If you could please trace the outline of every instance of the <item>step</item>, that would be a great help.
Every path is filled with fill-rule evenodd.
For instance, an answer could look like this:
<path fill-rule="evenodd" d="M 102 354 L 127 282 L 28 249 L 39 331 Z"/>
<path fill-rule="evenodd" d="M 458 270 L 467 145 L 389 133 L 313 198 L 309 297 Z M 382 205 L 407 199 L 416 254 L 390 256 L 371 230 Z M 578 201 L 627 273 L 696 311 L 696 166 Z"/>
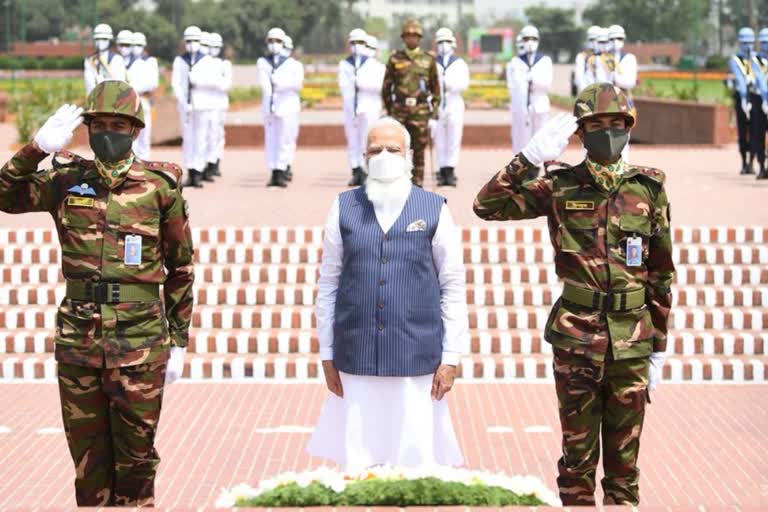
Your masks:
<path fill-rule="evenodd" d="M 227 284 L 315 284 L 319 276 L 319 264 L 195 264 L 196 283 Z M 768 285 L 768 265 L 712 265 L 702 264 L 692 265 L 678 264 L 676 268 L 676 285 L 714 285 L 719 286 Z M 511 284 L 557 284 L 559 280 L 553 264 L 465 264 L 467 282 L 479 285 L 490 284 L 513 286 Z M 58 264 L 0 264 L 0 283 L 11 285 L 63 284 L 64 280 Z"/>
<path fill-rule="evenodd" d="M 255 263 L 316 264 L 321 261 L 322 245 L 287 245 L 275 244 L 204 245 L 195 247 L 195 263 L 242 264 Z M 728 245 L 722 246 L 706 246 L 690 245 L 673 247 L 673 258 L 676 264 L 722 264 L 763 265 L 768 264 L 768 246 L 761 245 L 747 246 Z M 554 251 L 551 245 L 528 244 L 510 245 L 491 244 L 493 245 L 464 245 L 464 263 L 526 263 L 530 264 L 549 263 L 554 262 Z M 60 251 L 57 245 L 31 245 L 22 247 L 0 246 L 0 262 L 7 264 L 46 264 L 60 262 Z"/>
<path fill-rule="evenodd" d="M 310 306 L 197 306 L 193 312 L 192 327 L 208 329 L 311 329 L 315 327 L 314 308 Z M 670 327 L 676 329 L 712 329 L 721 330 L 740 329 L 760 331 L 768 323 L 768 308 L 708 308 L 704 307 L 684 308 L 674 307 L 671 312 Z M 546 307 L 491 307 L 469 306 L 469 327 L 475 329 L 544 329 L 550 310 Z M 8 306 L 0 308 L 0 329 L 51 329 L 55 328 L 56 306 Z"/>
<path fill-rule="evenodd" d="M 204 283 L 195 286 L 195 304 L 213 306 L 256 305 L 296 305 L 311 306 L 315 304 L 318 288 L 313 285 L 215 285 Z M 561 285 L 532 285 L 522 284 L 515 286 L 504 285 L 492 286 L 469 284 L 467 288 L 466 299 L 468 304 L 482 306 L 550 306 L 560 297 Z M 674 304 L 678 306 L 735 307 L 768 307 L 768 285 L 756 287 L 676 287 L 672 289 Z M 36 285 L 0 286 L 0 305 L 58 305 L 65 296 L 66 287 L 61 284 L 57 286 Z"/>
<path fill-rule="evenodd" d="M 188 355 L 185 361 L 184 379 L 194 381 L 212 380 L 261 381 L 322 380 L 322 367 L 317 356 L 276 355 L 258 356 L 227 355 Z M 729 356 L 702 357 L 688 356 L 683 358 L 669 357 L 664 367 L 664 380 L 671 383 L 688 382 L 725 382 L 732 383 L 765 382 L 766 368 L 768 361 L 767 357 Z M 483 356 L 475 355 L 462 358 L 457 375 L 462 381 L 493 380 L 552 381 L 552 358 L 548 355 L 514 356 Z M 56 363 L 52 355 L 0 355 L 0 381 L 54 379 Z"/>
<path fill-rule="evenodd" d="M 316 331 L 295 329 L 219 330 L 191 329 L 188 353 L 243 354 L 318 354 L 319 343 Z M 764 355 L 768 346 L 768 331 L 717 331 L 671 330 L 668 335 L 668 353 L 682 355 Z M 470 354 L 501 354 L 505 355 L 551 353 L 551 346 L 542 339 L 542 330 L 512 329 L 508 330 L 470 330 Z M 53 331 L 42 329 L 28 330 L 0 331 L 0 353 L 33 354 L 53 353 L 54 349 Z"/>
<path fill-rule="evenodd" d="M 323 226 L 223 227 L 193 227 L 192 232 L 195 243 L 310 243 L 321 244 L 322 238 Z M 768 227 L 760 226 L 722 226 L 706 227 L 676 226 L 672 228 L 673 242 L 704 244 L 714 243 L 761 244 L 768 240 Z M 489 223 L 484 226 L 463 227 L 462 236 L 465 242 L 515 243 L 539 243 L 550 240 L 547 228 L 542 226 L 519 226 L 510 221 L 505 223 Z M 0 247 L 12 244 L 23 245 L 52 243 L 59 239 L 51 228 L 18 229 L 0 228 Z"/>

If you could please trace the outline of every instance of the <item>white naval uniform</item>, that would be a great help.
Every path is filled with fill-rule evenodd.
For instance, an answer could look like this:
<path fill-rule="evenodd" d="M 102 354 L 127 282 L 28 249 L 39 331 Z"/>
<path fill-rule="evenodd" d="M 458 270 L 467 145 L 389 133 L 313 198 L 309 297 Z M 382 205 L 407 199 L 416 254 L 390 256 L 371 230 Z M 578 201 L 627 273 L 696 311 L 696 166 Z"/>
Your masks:
<path fill-rule="evenodd" d="M 344 394 L 343 398 L 330 394 L 306 449 L 311 455 L 333 460 L 349 471 L 356 471 L 376 465 L 423 467 L 434 465 L 461 466 L 463 459 L 454 431 L 446 398 L 436 401 L 431 398 L 432 375 L 413 377 L 389 377 L 363 376 L 340 373 Z M 461 241 L 461 230 L 454 223 L 447 205 L 443 205 L 432 244 L 432 253 L 441 291 L 441 315 L 444 327 L 442 363 L 455 365 L 469 348 L 468 313 L 466 302 L 466 280 Z M 333 331 L 336 295 L 344 259 L 342 238 L 339 223 L 339 202 L 338 197 L 333 204 L 326 224 L 316 306 L 317 327 L 322 361 L 333 359 Z M 387 213 L 375 207 L 376 218 L 382 230 L 388 232 L 402 212 L 406 199 Z"/>
<path fill-rule="evenodd" d="M 213 67 L 212 58 L 199 52 L 191 55 L 188 53 L 175 58 L 173 63 L 172 80 L 172 88 L 178 104 L 183 141 L 182 145 L 184 165 L 188 170 L 192 169 L 202 172 L 205 168 L 206 163 L 205 152 L 207 134 L 206 130 L 210 127 L 212 114 L 210 107 L 210 91 L 192 83 L 192 72 L 202 68 L 209 70 Z M 206 78 L 205 73 L 196 73 L 196 77 L 202 80 Z"/>
<path fill-rule="evenodd" d="M 342 96 L 345 134 L 347 141 L 348 162 L 351 168 L 364 167 L 365 162 L 364 155 L 367 145 L 366 136 L 369 125 L 381 116 L 381 91 L 386 67 L 374 57 L 358 56 L 350 56 L 340 62 L 338 68 L 338 81 Z"/>
<path fill-rule="evenodd" d="M 299 94 L 303 84 L 304 74 L 303 65 L 292 57 L 280 56 L 260 57 L 257 63 L 258 76 L 262 94 L 262 108 L 264 120 L 265 146 L 266 163 L 268 170 L 278 170 L 285 171 L 291 160 L 293 142 L 298 135 L 299 117 L 301 106 Z"/>
<path fill-rule="evenodd" d="M 577 90 L 577 94 L 587 85 L 585 76 L 588 58 L 592 55 L 591 51 L 585 50 L 578 53 L 575 60 L 574 67 L 574 80 Z"/>
<path fill-rule="evenodd" d="M 528 54 L 523 53 L 511 59 L 507 65 L 506 74 L 510 100 L 510 107 L 512 124 L 511 131 L 513 154 L 519 153 L 525 146 L 531 138 L 542 126 L 548 118 L 550 107 L 548 94 L 552 84 L 553 72 L 552 62 L 550 58 L 537 52 L 529 58 Z"/>
<path fill-rule="evenodd" d="M 159 86 L 159 67 L 155 57 L 143 56 L 130 58 L 127 65 L 128 81 L 140 96 L 144 113 L 145 125 L 134 142 L 133 147 L 134 152 L 139 159 L 147 161 L 150 160 L 151 144 L 152 114 L 152 108 L 150 94 Z"/>
<path fill-rule="evenodd" d="M 206 163 L 214 164 L 222 158 L 225 142 L 225 127 L 226 113 L 229 107 L 229 91 L 232 86 L 232 65 L 230 60 L 211 56 L 212 63 L 210 74 L 207 67 L 205 80 L 208 85 L 208 90 L 210 105 L 212 111 L 210 129 L 207 133 L 206 146 Z"/>
<path fill-rule="evenodd" d="M 119 54 L 115 53 L 110 50 L 94 53 L 85 58 L 84 63 L 84 80 L 87 95 L 100 83 L 106 80 L 127 80 L 126 66 L 123 57 Z"/>
<path fill-rule="evenodd" d="M 465 107 L 462 94 L 469 86 L 470 76 L 469 69 L 465 61 L 451 54 L 436 57 L 441 94 L 441 99 L 438 111 L 437 129 L 434 135 L 438 166 L 439 168 L 448 167 L 454 168 L 458 166 L 462 138 Z"/>

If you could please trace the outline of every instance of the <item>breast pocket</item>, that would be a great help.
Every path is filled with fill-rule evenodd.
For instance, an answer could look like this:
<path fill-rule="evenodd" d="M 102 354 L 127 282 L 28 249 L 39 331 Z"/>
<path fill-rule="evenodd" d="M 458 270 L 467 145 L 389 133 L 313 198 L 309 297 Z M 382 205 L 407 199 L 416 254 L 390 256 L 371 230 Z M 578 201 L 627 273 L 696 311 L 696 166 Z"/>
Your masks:
<path fill-rule="evenodd" d="M 597 237 L 599 225 L 599 218 L 590 212 L 588 214 L 580 213 L 570 213 L 566 212 L 560 225 L 561 245 L 561 251 L 567 253 L 572 253 L 593 254 L 597 249 Z"/>
<path fill-rule="evenodd" d="M 122 214 L 119 227 L 118 256 L 122 262 L 130 261 L 130 266 L 141 269 L 151 262 L 159 261 L 161 252 L 160 225 L 160 218 L 157 212 L 148 211 L 135 216 Z M 126 261 L 126 250 L 128 246 L 129 257 Z M 136 258 L 137 254 L 140 254 L 140 258 Z"/>
<path fill-rule="evenodd" d="M 90 258 L 100 258 L 101 252 L 103 215 L 102 210 L 95 207 L 73 206 L 64 204 L 61 214 L 62 240 L 62 247 L 63 263 L 71 270 L 72 265 L 83 266 Z"/>
<path fill-rule="evenodd" d="M 651 234 L 651 222 L 649 217 L 641 214 L 621 214 L 619 221 L 619 228 L 621 233 L 619 239 L 619 251 L 626 262 L 627 254 L 627 241 L 631 238 L 640 238 L 642 242 L 642 259 L 644 260 L 648 257 L 649 241 Z"/>

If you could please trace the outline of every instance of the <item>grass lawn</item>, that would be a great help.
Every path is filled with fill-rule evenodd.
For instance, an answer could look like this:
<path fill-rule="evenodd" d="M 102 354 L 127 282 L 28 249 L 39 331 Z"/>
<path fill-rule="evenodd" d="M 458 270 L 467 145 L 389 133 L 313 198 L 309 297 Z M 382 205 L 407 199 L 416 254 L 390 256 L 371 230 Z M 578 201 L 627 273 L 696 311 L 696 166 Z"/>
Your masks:
<path fill-rule="evenodd" d="M 701 102 L 710 103 L 722 103 L 730 105 L 732 101 L 731 94 L 727 89 L 722 81 L 718 80 L 698 80 L 698 93 L 694 95 L 694 81 L 691 79 L 676 79 L 642 78 L 640 84 L 634 91 L 635 96 L 654 96 L 663 98 L 691 100 L 696 99 Z"/>

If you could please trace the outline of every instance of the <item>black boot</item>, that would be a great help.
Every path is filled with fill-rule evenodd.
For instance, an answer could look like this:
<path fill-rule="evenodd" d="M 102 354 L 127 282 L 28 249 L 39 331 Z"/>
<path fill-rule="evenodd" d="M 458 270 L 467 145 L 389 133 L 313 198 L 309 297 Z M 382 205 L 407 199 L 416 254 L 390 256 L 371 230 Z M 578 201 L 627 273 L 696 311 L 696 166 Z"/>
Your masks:
<path fill-rule="evenodd" d="M 201 178 L 201 174 L 199 171 L 190 168 L 188 171 L 188 177 L 187 181 L 184 186 L 198 188 L 202 188 L 203 186 Z"/>
<path fill-rule="evenodd" d="M 213 175 L 217 177 L 221 176 L 220 167 L 220 159 L 217 159 L 217 160 L 214 165 L 213 174 Z"/>
<path fill-rule="evenodd" d="M 768 170 L 766 170 L 765 162 L 760 162 L 759 164 L 760 170 L 758 176 L 757 174 L 757 179 L 760 180 L 768 179 Z"/>
<path fill-rule="evenodd" d="M 352 177 L 348 183 L 348 186 L 352 187 L 356 187 L 364 185 L 365 180 L 365 173 L 361 167 L 356 167 L 352 169 Z"/>
<path fill-rule="evenodd" d="M 454 171 L 455 167 L 448 167 L 446 172 L 445 183 L 447 186 L 456 187 L 457 183 L 457 178 L 455 175 Z"/>
<path fill-rule="evenodd" d="M 446 176 L 447 172 L 447 168 L 445 167 L 441 167 L 438 172 L 436 179 L 437 183 L 435 184 L 439 187 L 446 186 L 447 184 Z"/>
<path fill-rule="evenodd" d="M 285 175 L 285 171 L 278 169 L 273 169 L 271 179 L 268 185 L 270 187 L 276 187 L 285 188 L 287 187 L 287 183 Z"/>
<path fill-rule="evenodd" d="M 286 170 L 285 173 L 285 178 L 287 182 L 291 182 L 293 180 L 293 176 L 292 169 L 291 165 L 288 165 Z"/>
<path fill-rule="evenodd" d="M 213 182 L 214 181 L 213 174 L 213 165 L 212 163 L 208 163 L 205 168 L 202 174 L 202 177 L 203 181 L 209 182 Z"/>

